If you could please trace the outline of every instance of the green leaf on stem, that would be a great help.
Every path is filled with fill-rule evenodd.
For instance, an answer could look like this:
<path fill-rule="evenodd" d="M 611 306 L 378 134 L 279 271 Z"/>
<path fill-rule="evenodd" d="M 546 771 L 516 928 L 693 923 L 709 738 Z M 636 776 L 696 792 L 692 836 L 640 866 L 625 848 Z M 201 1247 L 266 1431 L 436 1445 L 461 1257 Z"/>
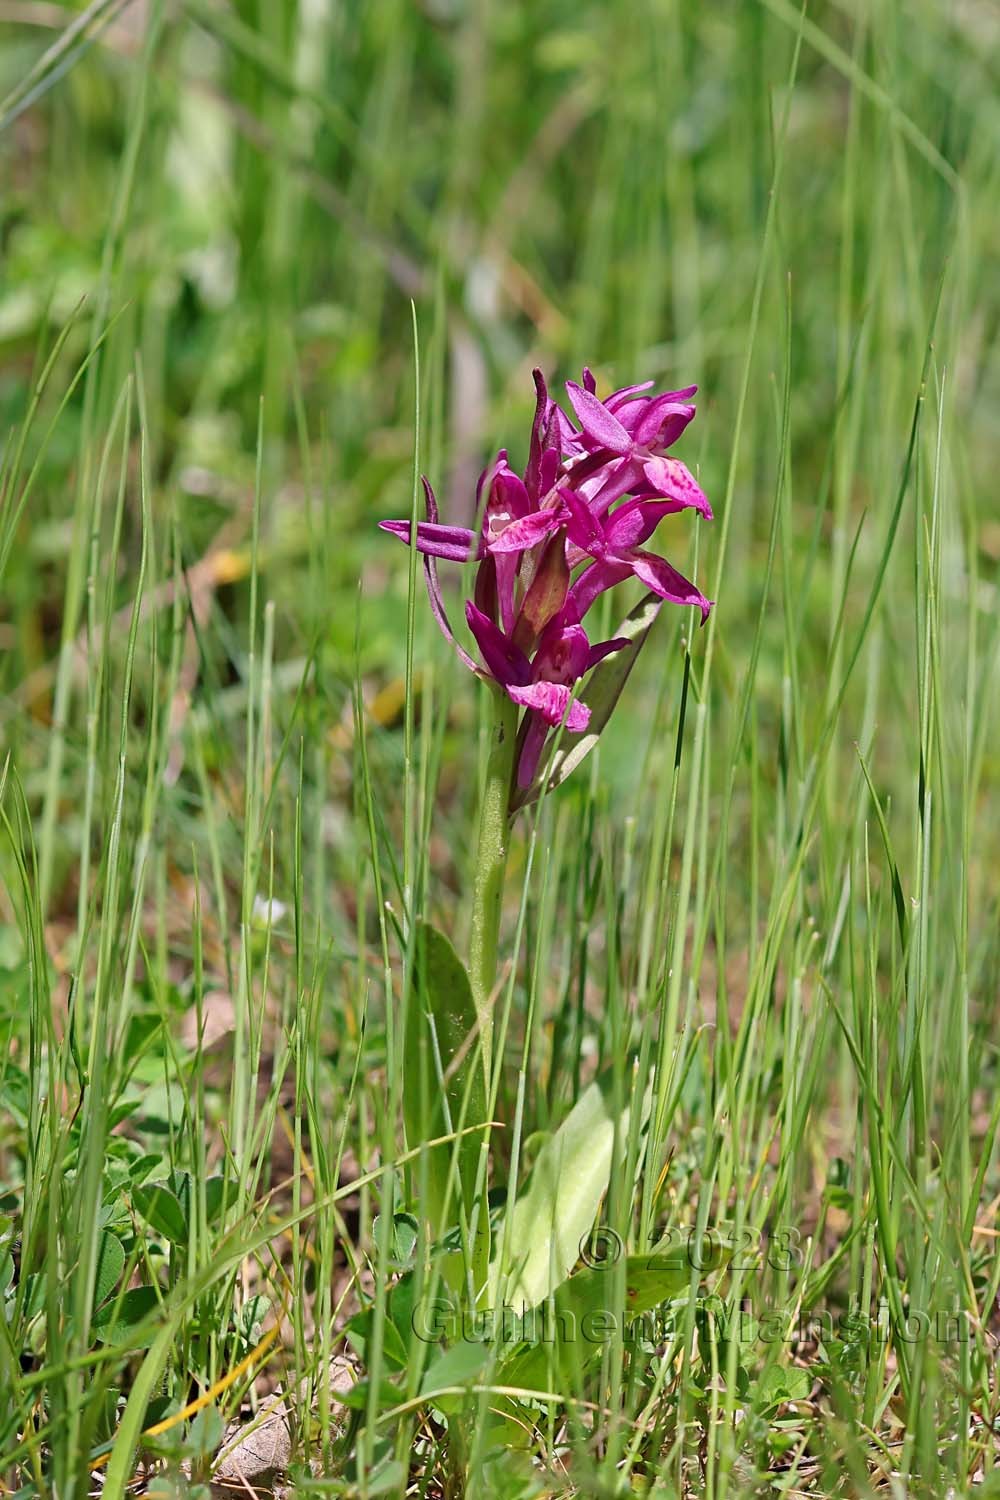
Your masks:
<path fill-rule="evenodd" d="M 578 735 L 564 729 L 531 787 L 513 799 L 515 809 L 536 801 L 544 786 L 553 791 L 576 769 L 595 747 L 617 703 L 663 601 L 651 591 L 634 607 L 614 635 L 626 639 L 629 644 L 606 658 L 595 667 L 579 699 L 592 710 L 588 727 Z"/>

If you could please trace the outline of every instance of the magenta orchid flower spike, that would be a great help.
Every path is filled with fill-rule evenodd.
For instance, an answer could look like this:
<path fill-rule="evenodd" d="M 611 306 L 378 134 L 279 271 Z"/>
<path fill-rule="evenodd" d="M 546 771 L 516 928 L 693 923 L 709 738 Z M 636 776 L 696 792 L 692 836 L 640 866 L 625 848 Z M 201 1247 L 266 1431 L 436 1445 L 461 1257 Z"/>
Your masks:
<path fill-rule="evenodd" d="M 667 454 L 694 416 L 694 388 L 648 396 L 651 383 L 627 387 L 599 400 L 593 375 L 585 368 L 581 384 L 566 382 L 575 423 L 549 395 L 542 372 L 534 371 L 537 398 L 526 470 L 521 477 L 510 467 L 505 449 L 481 476 L 477 496 L 481 522 L 478 530 L 441 524 L 433 491 L 424 478 L 427 520 L 417 526 L 415 545 L 423 555 L 430 604 L 439 625 L 468 668 L 494 683 L 524 713 L 517 735 L 516 784 L 522 795 L 535 784 L 546 743 L 555 729 L 574 736 L 589 728 L 591 709 L 575 695 L 578 684 L 600 661 L 629 644 L 623 637 L 592 644 L 582 622 L 600 595 L 631 577 L 640 579 L 655 600 L 697 607 L 704 623 L 713 605 L 693 583 L 645 545 L 665 517 L 690 508 L 711 520 L 711 506 L 687 467 Z M 480 652 L 481 664 L 457 641 L 447 618 L 437 573 L 437 560 L 478 563 L 473 596 L 465 605 L 466 620 Z M 379 526 L 407 543 L 412 540 L 409 520 L 385 520 Z"/>

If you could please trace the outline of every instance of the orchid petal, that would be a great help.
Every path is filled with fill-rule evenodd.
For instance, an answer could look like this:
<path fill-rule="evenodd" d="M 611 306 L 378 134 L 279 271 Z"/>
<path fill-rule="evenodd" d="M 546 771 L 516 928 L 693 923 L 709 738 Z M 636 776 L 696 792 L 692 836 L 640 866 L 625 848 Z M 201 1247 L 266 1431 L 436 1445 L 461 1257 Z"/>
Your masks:
<path fill-rule="evenodd" d="M 486 543 L 490 553 L 519 553 L 531 549 L 562 524 L 562 513 L 560 509 L 551 507 L 544 510 L 535 511 L 508 524 Z"/>
<path fill-rule="evenodd" d="M 616 560 L 596 561 L 585 569 L 571 586 L 567 601 L 567 619 L 570 615 L 577 620 L 582 620 L 599 595 L 629 577 L 634 571 L 631 562 Z"/>
<path fill-rule="evenodd" d="M 636 428 L 634 436 L 637 444 L 644 446 L 655 446 L 659 449 L 668 447 L 677 440 L 694 417 L 696 409 L 692 405 L 673 402 L 665 398 L 652 402 Z"/>
<path fill-rule="evenodd" d="M 520 559 L 516 554 L 499 554 L 492 558 L 496 572 L 498 602 L 502 629 L 509 634 L 513 631 L 516 618 L 515 599 L 515 586 Z"/>
<path fill-rule="evenodd" d="M 492 484 L 492 478 L 495 472 L 496 465 L 495 463 L 483 469 L 478 476 L 476 488 L 476 513 L 478 514 L 481 508 L 483 491 L 486 486 L 488 481 Z"/>
<path fill-rule="evenodd" d="M 513 685 L 528 684 L 531 677 L 531 666 L 525 654 L 480 610 L 470 601 L 466 602 L 466 618 L 479 647 L 488 670 L 495 680 L 508 689 Z"/>
<path fill-rule="evenodd" d="M 417 524 L 416 549 L 424 554 L 442 558 L 450 561 L 465 562 L 479 556 L 479 543 L 476 533 L 467 528 L 423 522 Z M 378 523 L 380 527 L 409 545 L 411 532 L 410 520 L 386 520 Z"/>
<path fill-rule="evenodd" d="M 675 391 L 661 393 L 657 396 L 635 400 L 635 395 L 652 387 L 654 382 L 650 380 L 615 392 L 606 400 L 605 405 L 609 407 L 630 431 L 634 430 L 639 414 L 653 402 L 668 402 L 673 403 L 688 402 L 697 393 L 698 387 L 694 385 Z M 630 413 L 628 408 L 634 408 Z"/>
<path fill-rule="evenodd" d="M 618 551 L 640 545 L 652 535 L 661 520 L 667 515 L 676 513 L 684 508 L 682 502 L 674 500 L 644 500 L 640 499 L 627 502 L 612 514 L 606 522 L 605 532 L 608 548 Z"/>
<path fill-rule="evenodd" d="M 575 454 L 581 452 L 580 436 L 558 404 L 550 398 L 542 371 L 537 368 L 532 371 L 536 392 L 536 407 L 533 421 L 528 463 L 524 477 L 525 486 L 531 499 L 537 503 L 551 485 L 544 482 L 543 457 L 548 449 L 556 449 L 557 459 L 563 454 Z"/>
<path fill-rule="evenodd" d="M 491 472 L 489 489 L 486 506 L 486 521 L 497 515 L 518 519 L 525 516 L 532 509 L 527 490 L 523 482 L 507 464 L 506 453 L 501 452 Z"/>
<path fill-rule="evenodd" d="M 540 466 L 540 499 L 548 494 L 554 486 L 561 461 L 560 451 L 555 448 L 548 448 L 543 451 Z"/>
<path fill-rule="evenodd" d="M 506 688 L 508 696 L 514 701 L 535 711 L 550 725 L 557 726 L 564 724 L 570 732 L 579 733 L 586 728 L 590 718 L 590 709 L 578 700 L 571 701 L 571 690 L 566 684 L 540 681 L 525 686 L 513 685 Z"/>
<path fill-rule="evenodd" d="M 587 503 L 572 490 L 562 490 L 560 496 L 568 513 L 566 528 L 568 539 L 585 554 L 596 555 L 603 551 L 604 535 L 603 529 Z"/>
<path fill-rule="evenodd" d="M 621 388 L 612 393 L 604 402 L 607 409 L 617 415 L 621 407 L 630 400 L 630 398 L 652 387 L 654 383 L 651 379 L 641 383 Z"/>
<path fill-rule="evenodd" d="M 554 449 L 561 455 L 574 455 L 583 452 L 584 448 L 581 435 L 559 405 L 553 401 L 550 408 L 546 432 L 546 442 L 548 447 Z"/>
<path fill-rule="evenodd" d="M 598 517 L 603 516 L 614 503 L 628 493 L 634 492 L 644 481 L 642 460 L 627 458 L 618 462 L 616 466 L 606 465 L 595 477 L 583 486 L 583 492 L 592 511 Z"/>
<path fill-rule="evenodd" d="M 533 664 L 532 673 L 534 679 L 568 683 L 575 682 L 586 670 L 590 648 L 588 638 L 582 626 L 575 622 L 567 624 L 561 615 L 552 620 L 541 635 Z"/>
<path fill-rule="evenodd" d="M 476 571 L 474 587 L 474 600 L 477 608 L 490 619 L 496 621 L 499 605 L 498 573 L 495 559 L 488 554 L 480 564 Z"/>
<path fill-rule="evenodd" d="M 589 671 L 606 657 L 630 645 L 630 641 L 624 637 L 616 637 L 605 642 L 597 644 L 591 647 L 588 653 L 585 670 Z"/>
<path fill-rule="evenodd" d="M 544 376 L 540 368 L 535 368 L 532 373 L 536 392 L 536 407 L 532 425 L 528 464 L 525 473 L 525 482 L 529 495 L 537 499 L 539 491 L 539 469 L 543 448 L 544 431 L 550 402 Z"/>
<path fill-rule="evenodd" d="M 571 402 L 585 434 L 592 442 L 617 454 L 625 455 L 631 452 L 632 440 L 627 431 L 613 414 L 591 393 L 574 382 L 566 382 L 566 388 Z"/>
<path fill-rule="evenodd" d="M 703 625 L 713 605 L 694 585 L 676 570 L 664 559 L 639 549 L 634 549 L 620 555 L 622 559 L 630 558 L 633 572 L 652 591 L 667 601 L 683 605 L 693 605 L 701 611 Z"/>
<path fill-rule="evenodd" d="M 670 441 L 674 441 L 695 414 L 695 407 L 678 400 L 680 393 L 669 393 L 658 396 L 631 400 L 616 408 L 614 414 L 616 418 L 629 433 L 636 445 L 647 446 L 655 440 L 664 424 L 671 418 L 681 421 L 675 432 L 672 426 Z"/>
<path fill-rule="evenodd" d="M 663 498 L 679 501 L 683 507 L 694 508 L 708 520 L 714 519 L 710 503 L 688 468 L 678 460 L 657 455 L 643 463 L 643 473 L 652 491 Z"/>

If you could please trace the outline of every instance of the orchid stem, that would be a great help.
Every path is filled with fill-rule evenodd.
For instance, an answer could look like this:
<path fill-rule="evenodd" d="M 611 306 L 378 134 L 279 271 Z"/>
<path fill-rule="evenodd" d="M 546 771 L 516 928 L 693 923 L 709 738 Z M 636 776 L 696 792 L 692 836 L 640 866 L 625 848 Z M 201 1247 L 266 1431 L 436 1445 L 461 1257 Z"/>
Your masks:
<path fill-rule="evenodd" d="M 509 804 L 516 746 L 517 707 L 505 694 L 495 693 L 489 757 L 481 802 L 469 948 L 469 977 L 479 1023 L 484 1067 L 488 1080 L 492 1071 L 493 1026 L 492 1010 L 496 980 L 498 942 L 509 837 Z"/>

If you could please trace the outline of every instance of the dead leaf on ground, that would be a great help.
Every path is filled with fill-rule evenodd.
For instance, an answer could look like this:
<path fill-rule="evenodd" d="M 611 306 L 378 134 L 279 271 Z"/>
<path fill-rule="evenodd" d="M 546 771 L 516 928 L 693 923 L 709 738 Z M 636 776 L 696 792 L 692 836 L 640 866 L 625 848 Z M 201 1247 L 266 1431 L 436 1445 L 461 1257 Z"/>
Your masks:
<path fill-rule="evenodd" d="M 271 1490 L 288 1472 L 292 1454 L 288 1398 L 279 1394 L 263 1415 L 251 1420 L 231 1424 L 226 1435 L 221 1458 L 212 1475 L 212 1493 L 220 1500 L 238 1487 L 246 1494 L 247 1488 Z M 349 1360 L 340 1355 L 330 1362 L 328 1379 L 331 1413 L 335 1420 L 346 1409 L 336 1398 L 353 1388 L 358 1374 Z"/>
<path fill-rule="evenodd" d="M 204 996 L 202 1007 L 202 1050 L 206 1051 L 235 1029 L 235 1011 L 232 998 L 225 990 L 210 990 Z M 187 1049 L 194 1051 L 198 1044 L 198 1010 L 193 1007 L 184 1014 L 181 1024 L 181 1040 Z"/>

